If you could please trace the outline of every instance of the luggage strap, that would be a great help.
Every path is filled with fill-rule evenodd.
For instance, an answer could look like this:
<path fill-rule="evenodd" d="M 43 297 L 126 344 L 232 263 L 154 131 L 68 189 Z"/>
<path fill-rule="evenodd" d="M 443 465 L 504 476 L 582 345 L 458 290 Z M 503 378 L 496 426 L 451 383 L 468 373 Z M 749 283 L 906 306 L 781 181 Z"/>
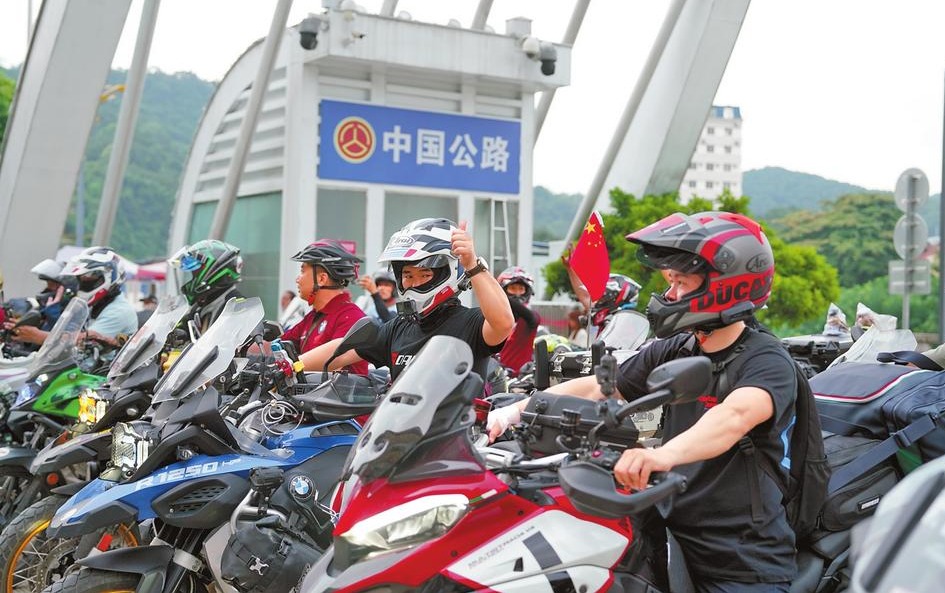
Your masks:
<path fill-rule="evenodd" d="M 931 412 L 912 422 L 908 426 L 893 433 L 887 438 L 852 461 L 834 471 L 828 483 L 828 496 L 831 496 L 867 471 L 893 455 L 899 450 L 907 448 L 931 432 L 939 426 L 941 419 L 937 413 Z"/>

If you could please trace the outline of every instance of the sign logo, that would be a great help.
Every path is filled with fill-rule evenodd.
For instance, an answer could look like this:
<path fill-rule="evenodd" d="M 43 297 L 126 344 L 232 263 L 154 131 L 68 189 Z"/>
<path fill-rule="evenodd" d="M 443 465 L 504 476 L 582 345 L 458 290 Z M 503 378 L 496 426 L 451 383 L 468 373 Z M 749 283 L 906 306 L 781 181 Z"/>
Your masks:
<path fill-rule="evenodd" d="M 367 121 L 359 117 L 352 116 L 341 120 L 334 129 L 334 144 L 336 151 L 341 158 L 350 163 L 359 164 L 365 161 L 372 156 L 376 145 L 376 136 L 373 128 Z"/>

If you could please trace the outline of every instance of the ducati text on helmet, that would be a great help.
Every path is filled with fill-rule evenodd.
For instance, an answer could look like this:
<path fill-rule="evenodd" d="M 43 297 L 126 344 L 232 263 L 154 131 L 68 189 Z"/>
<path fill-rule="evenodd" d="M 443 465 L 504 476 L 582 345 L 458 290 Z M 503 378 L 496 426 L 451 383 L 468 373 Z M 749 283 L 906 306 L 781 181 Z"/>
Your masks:
<path fill-rule="evenodd" d="M 743 215 L 723 212 L 703 212 L 690 215 L 674 214 L 627 236 L 628 240 L 640 245 L 636 255 L 642 263 L 653 268 L 668 269 L 687 274 L 701 274 L 705 278 L 701 287 L 677 300 L 669 300 L 663 295 L 652 295 L 646 312 L 657 337 L 664 338 L 689 329 L 710 331 L 751 317 L 769 298 L 774 274 L 774 259 L 770 245 L 759 224 Z"/>
<path fill-rule="evenodd" d="M 438 306 L 461 292 L 461 283 L 464 271 L 457 258 L 451 251 L 452 232 L 457 228 L 453 222 L 447 219 L 426 218 L 411 222 L 391 237 L 378 262 L 389 262 L 395 278 L 399 294 L 399 301 L 411 308 L 421 317 L 426 316 Z M 433 273 L 432 279 L 422 285 L 404 289 L 402 269 L 407 265 L 430 269 Z"/>
<path fill-rule="evenodd" d="M 110 247 L 94 246 L 84 250 L 69 260 L 61 271 L 61 275 L 74 277 L 77 282 L 76 296 L 84 300 L 90 307 L 110 295 L 118 294 L 125 279 L 125 270 L 120 258 Z"/>
<path fill-rule="evenodd" d="M 347 286 L 350 282 L 358 277 L 361 260 L 347 250 L 340 242 L 333 239 L 319 239 L 304 248 L 294 255 L 291 259 L 312 265 L 322 267 L 328 274 L 334 282 L 335 286 L 320 286 L 316 288 L 329 289 L 339 289 Z"/>

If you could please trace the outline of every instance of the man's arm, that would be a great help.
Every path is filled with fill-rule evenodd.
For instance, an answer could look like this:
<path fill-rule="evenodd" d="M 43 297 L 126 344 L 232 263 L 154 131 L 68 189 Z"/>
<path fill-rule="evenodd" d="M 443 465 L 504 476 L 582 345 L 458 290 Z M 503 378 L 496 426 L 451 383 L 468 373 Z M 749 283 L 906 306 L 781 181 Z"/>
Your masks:
<path fill-rule="evenodd" d="M 371 296 L 373 300 L 377 316 L 384 324 L 397 316 L 389 310 L 378 292 L 374 292 Z"/>
<path fill-rule="evenodd" d="M 710 409 L 691 427 L 656 449 L 628 449 L 623 453 L 614 470 L 617 482 L 636 490 L 641 490 L 646 487 L 651 473 L 655 471 L 668 471 L 679 465 L 710 459 L 723 453 L 732 447 L 753 428 L 772 417 L 774 413 L 774 405 L 768 392 L 757 387 L 742 387 L 733 391 L 719 404 Z"/>
<path fill-rule="evenodd" d="M 530 330 L 535 330 L 539 324 L 539 319 L 537 314 L 530 309 L 523 303 L 516 299 L 509 299 L 510 307 L 513 314 L 513 318 L 518 319 L 523 319 Z"/>
<path fill-rule="evenodd" d="M 571 249 L 569 248 L 561 255 L 561 261 L 567 272 L 572 289 L 579 303 L 583 306 L 585 315 L 591 311 L 592 300 L 586 287 L 571 267 L 570 262 Z"/>
<path fill-rule="evenodd" d="M 489 273 L 479 273 L 471 278 L 472 288 L 484 317 L 482 335 L 485 343 L 491 346 L 495 346 L 503 342 L 512 332 L 515 322 L 506 294 L 493 276 Z M 471 236 L 466 232 L 466 221 L 461 221 L 458 229 L 452 233 L 452 250 L 465 270 L 476 266 L 477 258 Z"/>

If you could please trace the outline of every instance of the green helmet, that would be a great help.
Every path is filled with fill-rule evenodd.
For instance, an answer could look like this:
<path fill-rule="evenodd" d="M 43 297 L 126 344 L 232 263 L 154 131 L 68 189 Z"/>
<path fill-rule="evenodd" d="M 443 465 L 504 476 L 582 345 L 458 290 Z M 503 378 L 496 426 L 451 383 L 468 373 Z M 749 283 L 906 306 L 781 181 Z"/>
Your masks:
<path fill-rule="evenodd" d="M 180 292 L 185 296 L 190 304 L 209 302 L 240 281 L 243 262 L 237 247 L 218 240 L 203 240 L 180 250 L 169 260 L 170 266 L 176 276 Z"/>

